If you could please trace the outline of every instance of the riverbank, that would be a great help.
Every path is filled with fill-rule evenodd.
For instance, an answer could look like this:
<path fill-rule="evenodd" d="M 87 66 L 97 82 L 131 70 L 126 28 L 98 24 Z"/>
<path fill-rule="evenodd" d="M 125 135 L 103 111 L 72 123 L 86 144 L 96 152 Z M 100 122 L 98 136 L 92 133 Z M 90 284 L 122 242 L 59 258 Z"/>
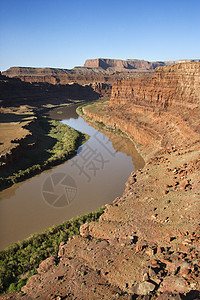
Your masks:
<path fill-rule="evenodd" d="M 48 255 L 42 258 L 43 261 L 45 258 L 56 253 L 55 246 L 54 248 L 54 252 L 53 254 L 48 252 L 51 247 L 52 237 L 49 235 L 43 239 L 43 234 L 34 234 L 34 239 L 30 238 L 25 241 L 20 242 L 13 245 L 4 251 L 1 252 L 6 254 L 1 257 L 2 262 L 3 260 L 3 270 L 8 270 L 1 276 L 5 278 L 5 281 L 2 280 L 4 287 L 5 292 L 7 287 L 9 292 L 19 291 L 22 286 L 26 283 L 27 279 L 28 278 L 24 278 L 27 268 L 27 261 L 30 261 L 30 269 L 27 270 L 28 274 L 33 275 L 36 269 L 32 263 L 33 261 L 38 262 L 40 257 L 40 251 L 42 254 L 49 253 Z M 52 113 L 51 116 L 52 117 L 64 118 L 68 115 L 66 113 L 69 109 L 59 108 L 54 111 L 49 111 Z M 118 144 L 119 150 L 117 151 L 121 151 L 121 147 L 123 148 L 124 144 L 121 144 L 119 135 L 115 142 Z M 62 240 L 60 240 L 54 245 L 59 245 L 59 242 L 63 241 L 64 243 L 68 241 L 62 233 Z M 21 257 L 23 253 L 27 253 L 24 258 L 25 262 L 20 260 L 18 260 L 18 256 Z M 9 275 L 12 271 L 14 277 L 9 282 Z M 121 167 L 121 171 L 120 182 L 122 180 L 123 171 Z M 106 157 L 101 148 L 101 153 L 106 161 Z M 78 234 L 78 231 L 73 231 L 72 235 Z M 4 267 L 7 264 L 12 266 L 4 269 Z M 112 148 L 108 148 L 108 144 L 107 147 L 108 151 L 113 151 Z M 107 202 L 108 200 L 109 191 L 106 195 Z M 20 246 L 25 244 L 28 245 L 24 248 Z M 20 274 L 17 273 L 18 268 L 22 273 Z M 29 252 L 30 248 L 34 248 L 32 252 Z M 67 117 L 73 117 L 73 113 Z M 87 223 L 93 220 L 87 219 Z M 131 167 L 126 178 L 129 176 Z M 75 118 L 80 119 L 77 114 Z M 112 170 L 112 165 L 110 162 L 110 167 Z M 130 162 L 131 162 L 131 158 L 128 158 Z M 115 159 L 115 167 L 117 163 Z M 97 201 L 94 198 L 93 202 Z M 17 252 L 14 256 L 14 251 Z M 92 213 L 88 215 L 95 215 Z M 37 251 L 37 256 L 36 254 L 34 251 Z M 123 190 L 123 184 L 122 186 L 122 192 Z M 100 205 L 96 206 L 100 208 Z M 90 210 L 94 210 L 91 207 Z M 41 241 L 42 245 L 39 245 Z M 10 251 L 9 249 L 15 249 Z M 82 120 L 83 124 L 85 122 Z M 65 170 L 66 174 L 68 172 Z M 90 188 L 90 193 L 92 192 Z M 71 225 L 73 230 L 73 225 Z M 21 248 L 18 250 L 19 246 Z M 72 173 L 69 174 L 72 176 Z M 97 184 L 100 185 L 100 182 Z M 84 198 L 81 199 L 84 201 Z M 25 213 L 25 210 L 22 211 Z M 60 225 L 57 227 L 60 228 Z M 33 259 L 29 257 L 35 258 Z M 13 260 L 15 263 L 13 264 Z M 115 196 L 114 195 L 113 200 Z M 37 257 L 38 255 L 38 261 Z"/>
<path fill-rule="evenodd" d="M 10 142 L 8 142 L 3 150 L 7 151 L 2 158 L 1 168 L 0 191 L 18 182 L 22 181 L 42 172 L 71 158 L 76 154 L 78 147 L 84 143 L 89 137 L 89 136 L 73 129 L 68 126 L 57 121 L 49 119 L 40 115 L 33 114 L 31 117 L 31 121 L 29 121 L 30 116 L 20 117 L 20 121 L 16 118 L 19 116 L 15 114 L 15 117 L 18 122 L 13 124 L 13 128 L 7 133 L 6 139 L 8 140 L 8 135 L 11 134 Z M 16 132 L 16 126 L 18 123 L 21 128 L 17 129 L 20 133 L 22 130 L 26 132 L 24 136 L 15 137 L 15 144 L 14 148 L 11 148 L 13 144 L 12 137 L 14 132 Z M 3 123 L 3 127 L 9 127 L 9 123 Z M 3 130 L 2 128 L 1 134 L 3 134 Z M 6 118 L 5 113 L 4 116 Z"/>
<path fill-rule="evenodd" d="M 109 135 L 109 133 L 113 133 L 118 134 L 123 137 L 129 139 L 133 144 L 133 148 L 134 146 L 135 150 L 133 158 L 135 169 L 136 170 L 141 169 L 145 166 L 145 161 L 143 157 L 146 157 L 145 152 L 142 151 L 141 145 L 140 143 L 135 141 L 133 137 L 134 136 L 128 135 L 125 131 L 125 130 L 119 128 L 115 122 L 109 120 L 109 114 L 107 110 L 109 106 L 109 100 L 100 100 L 89 104 L 87 103 L 80 105 L 76 110 L 77 114 L 80 116 L 89 124 L 100 131 Z"/>
<path fill-rule="evenodd" d="M 157 137 L 154 131 L 148 127 L 147 123 L 143 124 L 143 121 L 138 121 L 138 114 L 134 116 L 134 121 L 130 122 L 131 118 L 132 118 L 130 110 L 126 110 L 126 115 L 123 111 L 123 108 L 119 111 L 112 110 L 108 101 L 94 103 L 81 105 L 77 110 L 77 113 L 85 119 L 89 123 L 101 130 L 104 130 L 110 132 L 115 132 L 123 136 L 128 138 L 134 145 L 136 149 L 143 159 L 146 161 L 151 157 L 159 150 L 161 149 L 161 136 Z M 155 138 L 158 141 L 152 145 L 150 141 Z"/>
<path fill-rule="evenodd" d="M 102 208 L 94 212 L 86 214 L 62 223 L 61 225 L 55 226 L 51 228 L 40 234 L 34 234 L 27 239 L 14 244 L 6 249 L 0 252 L 0 294 L 7 292 L 13 293 L 21 290 L 21 289 L 26 283 L 29 277 L 30 277 L 37 273 L 37 269 L 42 261 L 50 256 L 51 263 L 52 262 L 56 265 L 58 261 L 58 253 L 60 242 L 65 243 L 71 238 L 75 235 L 80 234 L 80 226 L 86 222 L 97 221 L 103 212 L 105 208 Z"/>

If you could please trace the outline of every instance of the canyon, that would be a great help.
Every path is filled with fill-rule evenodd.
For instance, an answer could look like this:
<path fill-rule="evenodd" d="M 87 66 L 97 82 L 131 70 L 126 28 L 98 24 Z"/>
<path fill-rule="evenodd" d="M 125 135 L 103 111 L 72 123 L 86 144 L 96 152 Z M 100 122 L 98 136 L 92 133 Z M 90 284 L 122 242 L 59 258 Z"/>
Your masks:
<path fill-rule="evenodd" d="M 37 147 L 38 143 L 37 133 L 38 129 L 37 114 L 42 111 L 44 111 L 51 107 L 62 105 L 67 105 L 79 102 L 96 100 L 100 97 L 102 84 L 93 86 L 91 85 L 81 85 L 77 83 L 61 85 L 56 85 L 48 83 L 36 83 L 24 82 L 17 78 L 10 78 L 4 75 L 0 74 L 0 91 L 1 95 L 0 100 L 0 134 L 1 138 L 0 149 L 0 171 L 2 171 L 9 167 L 15 160 L 23 156 L 23 152 Z M 104 90 L 106 92 L 106 86 Z"/>
<path fill-rule="evenodd" d="M 8 295 L 1 296 L 1 299 L 32 299 L 36 297 L 40 299 L 140 299 L 199 299 L 200 281 L 200 259 L 199 192 L 200 159 L 199 155 L 200 137 L 199 113 L 200 95 L 200 62 L 183 62 L 175 64 L 156 68 L 154 73 L 134 78 L 117 79 L 112 87 L 111 97 L 109 102 L 89 104 L 82 107 L 84 118 L 90 123 L 101 122 L 108 131 L 120 131 L 127 135 L 135 144 L 139 152 L 145 160 L 144 168 L 131 173 L 122 196 L 116 198 L 112 204 L 107 205 L 105 210 L 98 222 L 87 223 L 81 226 L 79 235 L 72 237 L 65 243 L 61 241 L 57 259 L 50 257 L 41 263 L 35 275 L 31 277 L 23 288 L 21 295 L 15 293 Z M 94 61 L 85 63 L 87 67 L 98 67 L 101 62 Z M 103 67 L 107 68 L 106 64 L 113 67 L 112 62 L 106 61 Z"/>
<path fill-rule="evenodd" d="M 72 69 L 46 68 L 20 67 L 12 67 L 1 73 L 8 77 L 14 78 L 18 78 L 22 81 L 33 83 L 34 82 L 40 82 L 47 83 L 55 85 L 63 85 L 71 83 L 77 83 L 82 85 L 87 84 L 93 84 L 93 88 L 97 83 L 97 88 L 99 88 L 99 84 L 105 84 L 101 89 L 105 90 L 105 87 L 111 91 L 111 86 L 116 79 L 130 78 L 134 78 L 143 75 L 148 75 L 152 74 L 157 67 L 181 63 L 188 61 L 195 61 L 199 62 L 200 60 L 189 60 L 167 61 L 163 61 L 149 62 L 144 60 L 130 59 L 125 60 L 111 59 L 97 58 L 99 59 L 87 59 L 83 67 L 75 67 Z"/>

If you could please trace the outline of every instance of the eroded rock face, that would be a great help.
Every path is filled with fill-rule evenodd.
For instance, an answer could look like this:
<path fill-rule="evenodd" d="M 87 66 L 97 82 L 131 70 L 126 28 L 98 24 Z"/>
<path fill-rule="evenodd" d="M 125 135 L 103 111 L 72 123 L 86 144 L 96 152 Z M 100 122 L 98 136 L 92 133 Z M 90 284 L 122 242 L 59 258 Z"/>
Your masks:
<path fill-rule="evenodd" d="M 54 85 L 61 84 L 61 85 L 70 83 L 75 82 L 80 84 L 84 84 L 98 81 L 99 82 L 106 82 L 106 79 L 103 77 L 106 75 L 104 71 L 101 71 L 95 72 L 95 70 L 89 70 L 86 68 L 75 68 L 71 70 L 66 69 L 50 68 L 42 68 L 22 67 L 12 67 L 2 73 L 9 77 L 15 77 L 19 78 L 23 81 L 30 82 L 47 82 Z"/>
<path fill-rule="evenodd" d="M 21 81 L 33 83 L 35 82 L 44 83 L 48 83 L 54 85 L 64 85 L 68 84 L 77 83 L 83 85 L 91 85 L 95 87 L 103 96 L 110 96 L 111 90 L 111 86 L 116 79 L 126 78 L 127 76 L 131 77 L 136 77 L 142 75 L 151 74 L 154 70 L 147 70 L 123 69 L 122 72 L 117 72 L 112 70 L 105 70 L 102 68 L 97 68 L 77 67 L 70 70 L 66 69 L 48 68 L 12 67 L 5 71 L 4 71 L 2 76 L 6 76 L 12 78 L 19 78 Z"/>
<path fill-rule="evenodd" d="M 126 104 L 128 103 L 130 107 L 136 105 L 148 107 L 154 110 L 159 109 L 165 109 L 177 107 L 196 107 L 200 101 L 200 63 L 183 63 L 162 68 L 157 68 L 154 76 L 132 79 L 118 80 L 113 86 L 110 104 L 112 106 Z"/>
<path fill-rule="evenodd" d="M 42 274 L 45 273 L 52 268 L 56 266 L 56 262 L 54 257 L 49 257 L 40 264 L 38 269 L 37 270 L 38 274 Z"/>
<path fill-rule="evenodd" d="M 170 65 L 177 63 L 184 62 L 188 62 L 193 60 L 186 60 L 170 61 L 159 61 L 151 62 L 143 60 L 131 59 L 124 60 L 116 59 L 112 59 L 98 58 L 96 59 L 89 59 L 85 61 L 84 67 L 91 68 L 100 68 L 109 71 L 117 71 L 138 70 L 154 70 L 155 68 Z M 195 61 L 200 61 L 200 60 L 194 60 Z"/>
<path fill-rule="evenodd" d="M 145 151 L 145 155 L 151 151 L 151 155 L 157 150 L 175 145 L 179 146 L 184 143 L 186 145 L 195 140 L 198 140 L 198 135 L 200 130 L 199 117 L 200 89 L 200 63 L 182 63 L 175 65 L 156 69 L 155 76 L 132 79 L 117 80 L 113 87 L 109 106 L 102 106 L 102 113 L 97 113 L 93 111 L 89 107 L 84 109 L 85 114 L 90 118 L 104 123 L 110 127 L 121 130 L 131 137 L 138 143 L 150 149 Z"/>

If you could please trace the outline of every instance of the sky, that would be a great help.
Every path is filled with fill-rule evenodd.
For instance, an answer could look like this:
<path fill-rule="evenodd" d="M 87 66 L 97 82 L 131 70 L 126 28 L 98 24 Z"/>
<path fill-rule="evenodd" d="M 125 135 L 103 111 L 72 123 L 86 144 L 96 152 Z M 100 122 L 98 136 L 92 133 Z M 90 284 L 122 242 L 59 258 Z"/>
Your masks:
<path fill-rule="evenodd" d="M 3 71 L 13 66 L 36 67 L 72 68 L 76 66 L 83 66 L 86 59 L 97 58 L 132 59 L 142 59 L 150 61 L 163 60 L 194 59 L 200 59 L 200 0 L 92 0 L 0 0 L 0 70 Z"/>

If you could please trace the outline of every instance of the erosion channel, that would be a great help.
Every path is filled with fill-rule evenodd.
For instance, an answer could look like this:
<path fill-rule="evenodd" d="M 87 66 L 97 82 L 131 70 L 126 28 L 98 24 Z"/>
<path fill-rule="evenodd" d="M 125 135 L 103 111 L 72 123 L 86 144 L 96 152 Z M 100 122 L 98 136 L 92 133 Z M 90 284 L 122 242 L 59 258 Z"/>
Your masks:
<path fill-rule="evenodd" d="M 77 104 L 70 107 L 58 108 L 50 111 L 49 116 L 53 119 L 57 119 L 73 128 L 88 134 L 90 136 L 89 140 L 80 147 L 76 156 L 70 160 L 60 165 L 42 173 L 22 183 L 18 183 L 0 193 L 0 250 L 18 241 L 26 238 L 36 232 L 41 232 L 47 228 L 82 214 L 96 210 L 107 203 L 111 203 L 115 198 L 123 193 L 124 185 L 133 170 L 143 168 L 144 162 L 135 149 L 134 144 L 127 138 L 113 132 L 101 132 L 88 125 L 76 112 Z"/>

